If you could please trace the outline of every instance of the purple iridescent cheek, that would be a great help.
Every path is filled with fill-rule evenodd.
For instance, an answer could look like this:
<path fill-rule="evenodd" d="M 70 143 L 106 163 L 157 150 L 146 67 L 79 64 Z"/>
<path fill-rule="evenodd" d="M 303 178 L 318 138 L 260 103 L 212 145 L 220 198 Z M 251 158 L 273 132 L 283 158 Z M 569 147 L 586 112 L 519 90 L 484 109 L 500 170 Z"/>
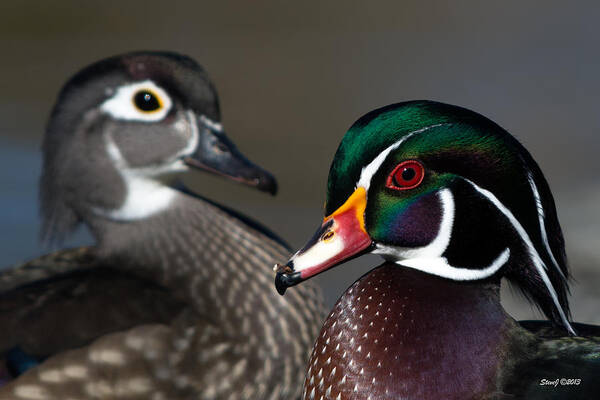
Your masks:
<path fill-rule="evenodd" d="M 418 247 L 425 246 L 434 240 L 438 233 L 442 214 L 442 210 L 439 198 L 437 193 L 431 193 L 418 198 L 404 209 L 403 211 L 398 213 L 395 218 L 391 219 L 388 228 L 390 242 L 395 245 L 401 247 Z"/>

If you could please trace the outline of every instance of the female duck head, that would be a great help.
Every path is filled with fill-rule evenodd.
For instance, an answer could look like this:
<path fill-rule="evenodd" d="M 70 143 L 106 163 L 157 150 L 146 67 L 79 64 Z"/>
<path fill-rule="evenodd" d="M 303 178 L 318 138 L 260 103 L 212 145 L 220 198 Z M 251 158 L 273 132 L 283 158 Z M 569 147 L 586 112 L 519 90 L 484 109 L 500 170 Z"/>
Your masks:
<path fill-rule="evenodd" d="M 401 265 L 453 280 L 498 280 L 503 275 L 514 283 L 552 319 L 572 331 L 568 321 L 567 282 L 568 273 L 562 235 L 551 193 L 541 171 L 531 156 L 517 140 L 496 124 L 481 115 L 459 107 L 428 101 L 415 101 L 391 105 L 371 112 L 358 120 L 345 135 L 337 151 L 329 173 L 324 223 L 310 242 L 289 260 L 287 272 L 280 272 L 275 280 L 281 293 L 286 288 L 364 252 L 372 252 Z"/>
<path fill-rule="evenodd" d="M 248 160 L 227 137 L 220 122 L 220 110 L 216 91 L 206 72 L 194 60 L 178 54 L 165 52 L 134 52 L 101 60 L 83 69 L 70 79 L 61 91 L 49 121 L 43 145 L 44 161 L 40 189 L 44 222 L 42 236 L 47 241 L 59 241 L 87 216 L 96 215 L 121 221 L 139 220 L 168 208 L 174 197 L 175 190 L 165 184 L 166 178 L 191 169 L 201 169 L 272 193 L 276 192 L 276 181 L 271 174 Z"/>

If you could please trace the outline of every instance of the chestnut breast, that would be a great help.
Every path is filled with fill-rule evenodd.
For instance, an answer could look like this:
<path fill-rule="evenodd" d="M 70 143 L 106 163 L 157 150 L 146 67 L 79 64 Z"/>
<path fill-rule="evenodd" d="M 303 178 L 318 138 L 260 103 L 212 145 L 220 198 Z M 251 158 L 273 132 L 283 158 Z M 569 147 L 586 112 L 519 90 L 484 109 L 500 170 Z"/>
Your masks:
<path fill-rule="evenodd" d="M 303 399 L 421 399 L 466 399 L 494 392 L 498 367 L 504 355 L 508 315 L 501 308 L 496 286 L 448 281 L 394 264 L 385 264 L 368 273 L 350 287 L 338 301 L 325 323 L 313 348 L 305 382 Z"/>

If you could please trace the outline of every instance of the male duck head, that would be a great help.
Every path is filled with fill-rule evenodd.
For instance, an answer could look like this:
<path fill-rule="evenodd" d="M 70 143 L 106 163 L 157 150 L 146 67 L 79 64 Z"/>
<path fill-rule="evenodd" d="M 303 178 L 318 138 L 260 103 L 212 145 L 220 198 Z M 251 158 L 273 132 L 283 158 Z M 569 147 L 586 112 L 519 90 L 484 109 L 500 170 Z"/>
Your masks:
<path fill-rule="evenodd" d="M 404 266 L 452 280 L 467 281 L 509 278 L 553 320 L 572 331 L 568 321 L 567 282 L 568 273 L 563 239 L 552 196 L 545 178 L 529 153 L 516 139 L 492 121 L 474 112 L 455 106 L 429 101 L 414 101 L 390 105 L 373 111 L 360 118 L 346 133 L 335 155 L 329 174 L 324 221 L 311 240 L 283 266 L 276 266 L 276 287 L 282 295 L 287 288 L 350 259 L 369 252 Z"/>
<path fill-rule="evenodd" d="M 197 169 L 220 175 L 274 194 L 277 188 L 276 181 L 271 174 L 248 160 L 226 135 L 220 122 L 220 110 L 216 91 L 205 71 L 192 58 L 168 52 L 136 52 L 104 59 L 87 67 L 72 77 L 62 89 L 50 118 L 43 146 L 44 162 L 41 184 L 42 214 L 44 218 L 43 237 L 48 240 L 59 240 L 89 213 L 121 221 L 140 219 L 155 214 L 168 206 L 176 190 L 168 186 L 174 176 L 190 169 Z"/>

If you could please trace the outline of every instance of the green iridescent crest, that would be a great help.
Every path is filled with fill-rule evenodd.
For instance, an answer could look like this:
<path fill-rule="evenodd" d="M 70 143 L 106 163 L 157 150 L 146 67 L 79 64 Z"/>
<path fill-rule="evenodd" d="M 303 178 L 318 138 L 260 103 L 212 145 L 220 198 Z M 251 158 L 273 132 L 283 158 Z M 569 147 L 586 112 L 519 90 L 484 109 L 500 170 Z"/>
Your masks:
<path fill-rule="evenodd" d="M 469 153 L 473 155 L 476 163 L 482 164 L 487 163 L 496 164 L 503 159 L 501 167 L 506 169 L 511 164 L 516 168 L 513 152 L 506 149 L 506 134 L 504 130 L 488 119 L 474 112 L 459 107 L 428 101 L 414 101 L 391 105 L 371 112 L 362 117 L 348 130 L 336 152 L 329 174 L 326 207 L 326 216 L 338 208 L 352 192 L 360 177 L 362 168 L 369 164 L 375 157 L 389 146 L 406 137 L 411 133 L 427 127 L 433 127 L 424 134 L 411 136 L 399 149 L 403 158 L 413 158 L 437 160 L 448 160 Z"/>

